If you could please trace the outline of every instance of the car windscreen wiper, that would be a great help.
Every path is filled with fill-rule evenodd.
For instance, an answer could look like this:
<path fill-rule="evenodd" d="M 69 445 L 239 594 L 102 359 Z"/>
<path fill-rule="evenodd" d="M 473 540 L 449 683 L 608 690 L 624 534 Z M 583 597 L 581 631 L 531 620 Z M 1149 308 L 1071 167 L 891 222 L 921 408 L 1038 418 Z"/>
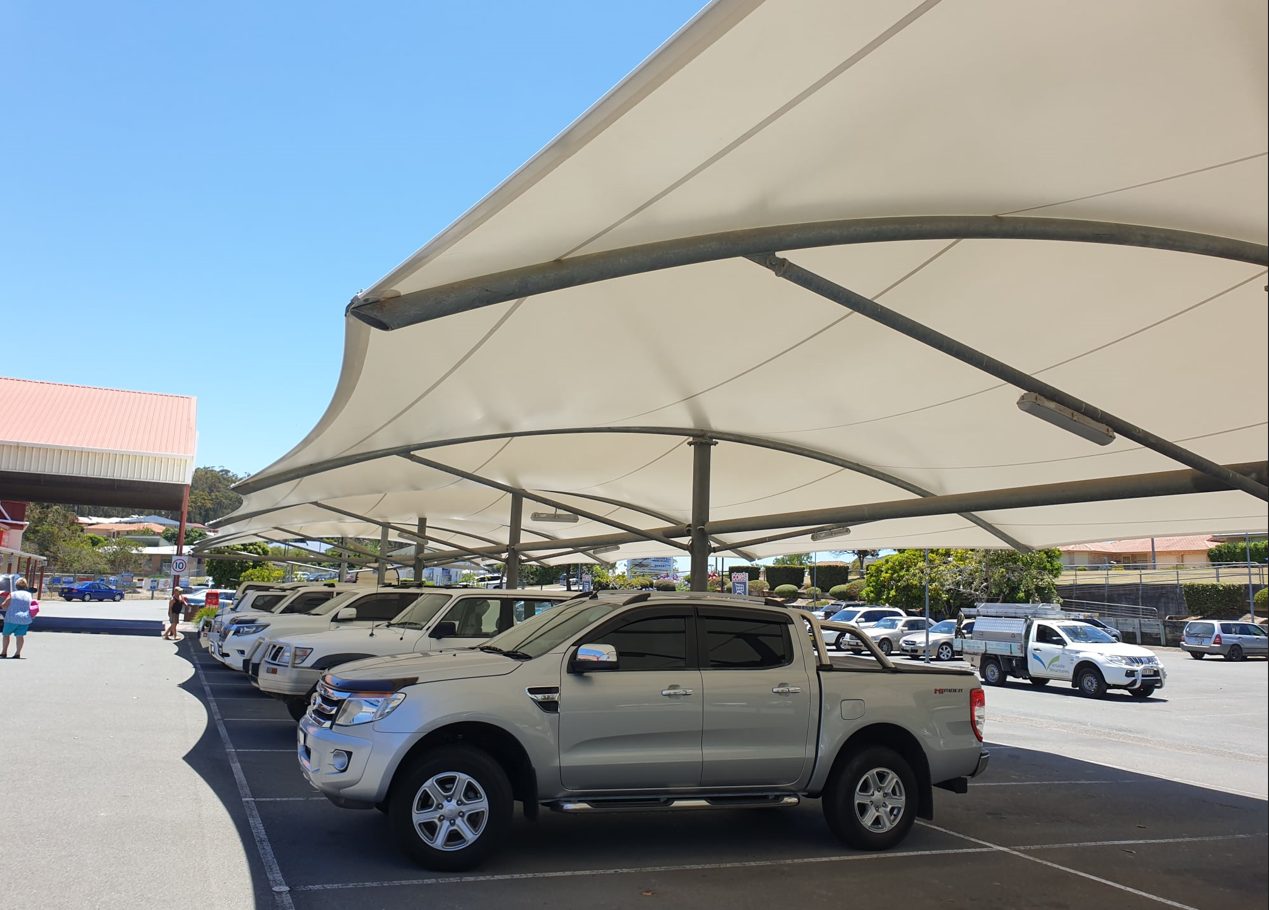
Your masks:
<path fill-rule="evenodd" d="M 477 648 L 479 651 L 498 654 L 518 660 L 526 660 L 531 659 L 531 655 L 519 650 L 505 650 L 496 646 L 484 645 Z"/>
<path fill-rule="evenodd" d="M 389 628 L 393 627 L 418 630 L 423 628 L 423 624 L 412 621 L 407 621 L 397 622 L 391 621 L 386 624 Z"/>

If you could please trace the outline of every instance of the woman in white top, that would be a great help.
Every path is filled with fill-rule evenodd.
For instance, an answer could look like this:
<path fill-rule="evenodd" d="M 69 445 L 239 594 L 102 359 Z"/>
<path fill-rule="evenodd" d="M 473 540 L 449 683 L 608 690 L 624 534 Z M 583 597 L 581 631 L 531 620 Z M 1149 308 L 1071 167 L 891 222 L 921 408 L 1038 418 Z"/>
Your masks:
<path fill-rule="evenodd" d="M 25 636 L 32 621 L 31 608 L 32 600 L 25 577 L 16 580 L 15 589 L 8 597 L 5 604 L 5 616 L 0 644 L 0 659 L 9 658 L 8 652 L 11 637 L 16 637 L 16 646 L 15 659 L 21 659 Z"/>

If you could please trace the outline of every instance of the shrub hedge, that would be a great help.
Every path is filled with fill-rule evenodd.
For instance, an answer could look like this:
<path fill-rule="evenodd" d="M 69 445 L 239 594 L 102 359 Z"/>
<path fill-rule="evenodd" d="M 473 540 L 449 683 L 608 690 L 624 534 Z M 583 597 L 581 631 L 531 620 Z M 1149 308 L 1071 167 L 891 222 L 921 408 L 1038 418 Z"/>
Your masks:
<path fill-rule="evenodd" d="M 1262 588 L 1255 593 L 1253 600 L 1255 607 L 1260 608 L 1257 612 L 1263 614 L 1263 610 L 1269 606 L 1269 588 Z"/>
<path fill-rule="evenodd" d="M 1241 615 L 1247 612 L 1247 588 L 1243 585 L 1200 583 L 1187 583 L 1182 586 L 1186 607 L 1190 615 L 1214 618 L 1227 618 Z"/>
<path fill-rule="evenodd" d="M 850 580 L 850 567 L 843 565 L 819 565 L 808 571 L 815 585 L 823 590 L 830 590 L 835 587 L 847 584 Z"/>
<path fill-rule="evenodd" d="M 671 579 L 666 578 L 656 579 L 653 585 L 656 591 L 673 591 L 677 590 L 677 582 Z"/>
<path fill-rule="evenodd" d="M 799 596 L 799 590 L 797 586 L 790 584 L 776 586 L 773 593 L 777 596 L 784 598 L 795 597 Z"/>
<path fill-rule="evenodd" d="M 776 589 L 784 585 L 791 585 L 796 588 L 801 588 L 806 568 L 798 566 L 767 566 L 766 571 L 766 579 L 769 585 Z"/>

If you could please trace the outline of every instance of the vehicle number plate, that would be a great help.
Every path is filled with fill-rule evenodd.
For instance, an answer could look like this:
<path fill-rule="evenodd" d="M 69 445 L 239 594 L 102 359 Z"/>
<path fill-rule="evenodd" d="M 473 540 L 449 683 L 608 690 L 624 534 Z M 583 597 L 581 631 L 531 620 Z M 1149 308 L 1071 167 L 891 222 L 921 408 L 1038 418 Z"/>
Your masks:
<path fill-rule="evenodd" d="M 1158 675 L 1157 671 L 1153 669 L 1146 669 L 1142 671 L 1142 675 L 1145 676 L 1153 677 Z"/>

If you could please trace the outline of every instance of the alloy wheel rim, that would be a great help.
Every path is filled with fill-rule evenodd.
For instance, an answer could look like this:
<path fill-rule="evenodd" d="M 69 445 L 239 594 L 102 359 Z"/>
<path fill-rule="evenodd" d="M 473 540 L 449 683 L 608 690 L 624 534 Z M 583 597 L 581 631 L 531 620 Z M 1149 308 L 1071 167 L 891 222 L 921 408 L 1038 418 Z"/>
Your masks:
<path fill-rule="evenodd" d="M 431 776 L 417 791 L 411 807 L 411 813 L 414 830 L 427 846 L 440 851 L 453 852 L 468 848 L 480 837 L 487 825 L 489 814 L 489 799 L 480 784 L 468 774 L 455 771 L 444 771 Z"/>
<path fill-rule="evenodd" d="M 861 777 L 855 789 L 853 803 L 856 816 L 864 828 L 874 833 L 884 833 L 892 830 L 903 816 L 906 805 L 906 793 L 900 776 L 889 768 L 879 767 L 870 770 Z"/>

